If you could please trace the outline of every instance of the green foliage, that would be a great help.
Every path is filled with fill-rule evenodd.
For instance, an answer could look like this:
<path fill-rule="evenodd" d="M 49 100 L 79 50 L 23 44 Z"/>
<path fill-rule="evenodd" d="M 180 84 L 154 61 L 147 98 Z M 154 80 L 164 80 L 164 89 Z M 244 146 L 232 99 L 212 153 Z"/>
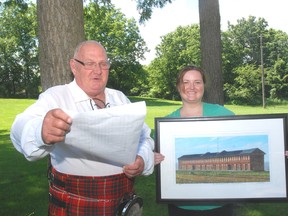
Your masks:
<path fill-rule="evenodd" d="M 276 61 L 273 68 L 267 71 L 266 70 L 267 74 L 266 81 L 269 87 L 269 94 L 271 99 L 283 99 L 281 100 L 288 98 L 288 63 L 281 59 L 280 59 Z"/>
<path fill-rule="evenodd" d="M 134 19 L 126 19 L 123 13 L 115 9 L 113 5 L 109 2 L 103 1 L 97 1 L 87 4 L 84 9 L 85 23 L 85 31 L 87 39 L 92 39 L 100 41 L 106 49 L 111 62 L 110 78 L 107 86 L 120 89 L 126 94 L 135 95 L 143 94 L 148 87 L 147 78 L 147 73 L 138 61 L 144 58 L 144 54 L 148 49 L 143 38 L 141 38 L 137 24 Z M 36 15 L 36 7 L 32 4 L 26 4 L 25 1 L 6 1 L 5 5 L 1 3 L 0 18 L 1 27 L 0 32 L 0 61 L 5 63 L 0 65 L 0 96 L 5 97 L 33 97 L 37 96 L 40 83 L 40 79 L 38 57 L 38 43 L 36 35 L 37 24 Z"/>
<path fill-rule="evenodd" d="M 253 68 L 260 68 L 261 64 L 261 48 L 260 37 L 262 37 L 262 54 L 265 76 L 265 94 L 267 98 L 276 99 L 287 99 L 287 79 L 286 77 L 288 69 L 286 62 L 288 61 L 287 55 L 288 49 L 288 35 L 281 31 L 277 31 L 272 29 L 268 29 L 268 23 L 262 18 L 257 19 L 250 15 L 248 19 L 243 18 L 237 21 L 237 25 L 228 25 L 228 30 L 222 33 L 222 42 L 223 50 L 222 55 L 224 82 L 224 91 L 226 100 L 238 104 L 260 104 L 261 89 L 259 85 L 261 81 L 261 76 L 257 76 L 256 72 Z M 250 68 L 246 68 L 248 64 Z M 250 75 L 252 76 L 250 80 Z"/>
<path fill-rule="evenodd" d="M 5 97 L 13 97 L 21 95 L 25 97 L 34 97 L 38 95 L 38 88 L 40 83 L 38 61 L 38 52 L 36 32 L 37 31 L 36 14 L 36 6 L 30 3 L 29 8 L 26 3 L 20 3 L 23 1 L 16 2 L 12 1 L 8 1 L 7 4 L 3 4 L 0 8 L 0 23 L 1 27 L 0 32 L 0 59 L 2 63 L 0 67 L 0 96 Z"/>
<path fill-rule="evenodd" d="M 228 35 L 229 39 L 232 43 L 232 47 L 224 47 L 227 49 L 232 49 L 238 51 L 238 58 L 241 60 L 242 64 L 254 64 L 259 65 L 261 64 L 260 57 L 260 34 L 264 38 L 268 38 L 268 32 L 267 28 L 268 24 L 263 18 L 256 19 L 256 17 L 250 16 L 247 20 L 243 18 L 237 21 L 237 25 L 232 25 L 228 23 L 228 31 L 225 33 Z M 263 42 L 265 43 L 265 39 Z"/>
<path fill-rule="evenodd" d="M 169 99 L 179 99 L 179 95 L 175 86 L 175 85 L 179 70 L 183 67 L 189 64 L 194 64 L 199 65 L 200 61 L 200 36 L 199 25 L 190 25 L 185 27 L 179 26 L 175 31 L 168 34 L 162 37 L 161 43 L 156 47 L 156 54 L 157 56 L 148 67 L 149 75 L 149 81 L 150 89 L 149 96 L 154 97 Z"/>
<path fill-rule="evenodd" d="M 281 60 L 281 58 L 284 62 L 288 62 L 288 57 L 287 53 L 288 47 L 288 34 L 279 30 L 269 29 L 269 32 L 264 39 L 266 39 L 263 41 L 264 63 L 265 67 L 273 67 L 273 66 L 277 60 Z"/>
<path fill-rule="evenodd" d="M 184 66 L 191 64 L 200 65 L 200 34 L 198 25 L 181 26 L 161 38 L 161 42 L 156 48 L 156 57 L 149 66 L 143 68 L 138 61 L 144 58 L 144 54 L 147 50 L 145 42 L 140 35 L 136 20 L 128 19 L 108 1 L 98 0 L 86 1 L 84 10 L 86 39 L 94 39 L 100 41 L 107 49 L 108 55 L 112 64 L 108 86 L 118 89 L 129 95 L 136 95 L 179 100 L 179 96 L 175 86 L 178 71 Z M 288 98 L 288 35 L 284 32 L 268 28 L 268 23 L 262 18 L 251 17 L 239 19 L 235 25 L 228 24 L 228 30 L 222 33 L 222 55 L 225 101 L 237 104 L 261 104 L 261 78 L 256 71 L 261 65 L 261 57 L 260 52 L 261 48 L 260 39 L 261 34 L 263 41 L 263 57 L 265 80 L 265 93 L 267 100 L 281 101 Z M 36 13 L 36 6 L 24 0 L 7 0 L 0 4 L 0 93 L 0 97 L 36 97 L 39 91 L 40 82 L 38 58 L 38 47 Z M 149 20 L 153 7 L 162 7 L 171 0 L 150 1 L 146 0 L 137 0 L 137 7 L 142 17 L 142 21 Z"/>
<path fill-rule="evenodd" d="M 141 86 L 145 86 L 147 74 L 138 61 L 144 58 L 144 54 L 147 50 L 146 44 L 142 37 L 140 36 L 139 29 L 135 20 L 125 18 L 124 14 L 117 9 L 115 9 L 113 5 L 107 6 L 95 3 L 91 3 L 84 9 L 85 31 L 87 39 L 93 39 L 99 41 L 107 49 L 107 53 L 110 61 L 111 62 L 110 75 L 108 86 L 118 89 L 120 89 L 127 94 L 132 95 L 132 94 L 137 95 L 141 94 L 142 90 Z"/>
<path fill-rule="evenodd" d="M 226 92 L 231 101 L 231 103 L 240 104 L 247 104 L 256 105 L 260 103 L 261 103 L 261 97 L 262 99 L 261 91 L 262 93 L 261 82 L 261 73 L 259 69 L 256 69 L 254 65 L 251 65 L 247 64 L 234 69 L 236 70 L 234 72 L 236 77 L 233 85 L 227 84 L 229 83 L 224 84 L 224 89 Z"/>
<path fill-rule="evenodd" d="M 288 52 L 288 35 L 284 32 L 268 29 L 268 23 L 262 18 L 257 19 L 251 15 L 248 19 L 241 18 L 236 25 L 229 25 L 228 30 L 222 33 L 222 45 L 223 49 L 222 54 L 225 101 L 236 104 L 249 104 L 253 105 L 262 103 L 262 80 L 260 68 L 261 64 L 261 52 L 260 35 L 262 36 L 262 45 L 264 69 L 265 93 L 266 97 L 273 99 L 287 99 L 287 85 L 288 57 L 286 53 Z M 198 25 L 191 25 L 193 26 L 179 27 L 173 32 L 169 33 L 161 38 L 161 42 L 156 48 L 156 57 L 147 68 L 149 75 L 149 91 L 148 96 L 153 97 L 171 99 L 179 99 L 178 93 L 175 87 L 178 71 L 184 66 L 191 64 L 200 65 L 200 34 Z"/>

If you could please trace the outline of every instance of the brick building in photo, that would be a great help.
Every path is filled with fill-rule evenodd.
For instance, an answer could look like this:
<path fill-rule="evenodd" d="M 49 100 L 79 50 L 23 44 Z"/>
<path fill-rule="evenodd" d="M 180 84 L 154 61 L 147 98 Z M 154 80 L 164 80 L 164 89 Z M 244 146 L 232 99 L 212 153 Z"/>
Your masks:
<path fill-rule="evenodd" d="M 178 169 L 181 170 L 207 171 L 228 171 L 232 170 L 239 171 L 264 171 L 264 156 L 265 152 L 264 152 L 258 148 L 254 148 L 250 149 L 231 151 L 224 151 L 217 153 L 212 153 L 208 152 L 203 154 L 184 155 L 178 158 Z"/>

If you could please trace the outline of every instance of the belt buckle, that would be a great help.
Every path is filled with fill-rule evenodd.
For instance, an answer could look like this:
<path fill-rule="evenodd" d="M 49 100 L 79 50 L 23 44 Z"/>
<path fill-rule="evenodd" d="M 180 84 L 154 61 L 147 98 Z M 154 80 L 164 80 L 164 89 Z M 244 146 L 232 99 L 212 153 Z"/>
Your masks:
<path fill-rule="evenodd" d="M 53 201 L 52 200 L 52 195 L 49 191 L 48 198 L 49 196 L 49 202 Z"/>
<path fill-rule="evenodd" d="M 53 173 L 50 171 L 48 175 L 48 180 L 50 184 L 54 182 L 55 177 Z"/>

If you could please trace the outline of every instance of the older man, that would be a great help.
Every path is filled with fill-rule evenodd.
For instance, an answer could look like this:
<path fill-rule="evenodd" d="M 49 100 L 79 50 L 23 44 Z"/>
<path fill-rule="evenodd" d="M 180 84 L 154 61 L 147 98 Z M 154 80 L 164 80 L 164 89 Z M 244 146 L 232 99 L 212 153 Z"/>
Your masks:
<path fill-rule="evenodd" d="M 120 91 L 108 88 L 106 86 L 108 79 L 110 65 L 108 61 L 106 52 L 103 46 L 99 43 L 95 41 L 84 41 L 78 45 L 75 51 L 74 56 L 70 61 L 70 66 L 75 78 L 70 84 L 55 86 L 42 93 L 37 101 L 16 117 L 11 129 L 11 139 L 16 149 L 23 154 L 30 161 L 41 159 L 48 155 L 51 155 L 51 160 L 49 200 L 49 215 L 115 215 L 118 207 L 122 201 L 134 196 L 134 177 L 141 175 L 148 175 L 153 172 L 154 162 L 154 157 L 153 153 L 154 143 L 150 136 L 150 128 L 144 123 L 140 138 L 137 156 L 134 163 L 121 167 L 93 160 L 65 144 L 65 136 L 70 130 L 73 120 L 65 111 L 69 110 L 80 113 L 98 109 L 106 108 L 108 104 L 115 106 L 122 105 L 130 103 L 129 99 Z"/>

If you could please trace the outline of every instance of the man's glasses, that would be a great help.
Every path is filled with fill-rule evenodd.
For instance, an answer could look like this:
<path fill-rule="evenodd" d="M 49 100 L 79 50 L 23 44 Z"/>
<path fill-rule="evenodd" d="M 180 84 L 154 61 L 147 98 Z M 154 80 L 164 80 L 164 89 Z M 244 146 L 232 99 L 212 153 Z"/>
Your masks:
<path fill-rule="evenodd" d="M 110 104 L 109 103 L 105 104 L 105 102 L 97 98 L 94 98 L 90 99 L 90 104 L 93 111 L 95 106 L 99 109 L 109 108 L 110 106 Z"/>
<path fill-rule="evenodd" d="M 83 65 L 84 69 L 88 70 L 92 70 L 96 68 L 98 66 L 101 68 L 99 69 L 108 70 L 110 67 L 110 63 L 108 61 L 96 63 L 97 62 L 83 62 L 79 60 L 74 58 L 73 60 L 74 60 L 82 65 Z"/>

